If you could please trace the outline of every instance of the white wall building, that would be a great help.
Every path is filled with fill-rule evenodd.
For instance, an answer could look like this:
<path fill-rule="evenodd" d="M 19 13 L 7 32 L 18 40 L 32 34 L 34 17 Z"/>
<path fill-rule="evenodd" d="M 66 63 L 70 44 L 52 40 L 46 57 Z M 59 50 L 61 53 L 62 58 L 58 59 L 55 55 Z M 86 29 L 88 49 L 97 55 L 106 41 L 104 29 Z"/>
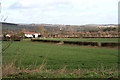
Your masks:
<path fill-rule="evenodd" d="M 24 33 L 25 37 L 30 38 L 37 38 L 42 34 L 38 33 L 32 33 L 26 32 L 28 33 Z"/>
<path fill-rule="evenodd" d="M 34 36 L 31 34 L 25 34 L 25 37 L 32 38 Z"/>

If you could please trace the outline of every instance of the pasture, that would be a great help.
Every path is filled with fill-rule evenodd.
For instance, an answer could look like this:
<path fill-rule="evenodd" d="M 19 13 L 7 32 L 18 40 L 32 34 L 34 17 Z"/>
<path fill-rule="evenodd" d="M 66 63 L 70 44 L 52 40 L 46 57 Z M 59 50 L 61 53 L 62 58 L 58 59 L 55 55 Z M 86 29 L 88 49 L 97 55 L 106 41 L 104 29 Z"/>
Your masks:
<path fill-rule="evenodd" d="M 82 41 L 85 42 L 83 41 L 88 42 L 100 42 L 98 43 L 103 42 L 118 42 L 119 39 L 117 38 L 43 38 L 41 39 L 50 40 L 54 40 L 67 41 Z"/>
<path fill-rule="evenodd" d="M 56 70 L 61 69 L 66 66 L 66 69 L 69 70 L 79 69 L 83 70 L 88 69 L 86 70 L 100 69 L 102 68 L 107 69 L 111 69 L 111 71 L 116 71 L 118 68 L 118 49 L 114 49 L 98 48 L 87 47 L 71 46 L 57 45 L 42 43 L 36 43 L 30 42 L 29 40 L 25 40 L 21 42 L 13 42 L 11 46 L 4 52 L 3 53 L 3 57 L 2 55 L 3 60 L 3 64 L 8 63 L 6 64 L 13 62 L 11 61 L 15 60 L 15 66 L 19 67 L 23 66 L 25 67 L 32 66 L 30 67 L 39 66 L 43 63 L 44 59 L 46 62 L 44 69 L 51 70 Z M 9 42 L 3 42 L 3 48 L 7 43 Z M 97 38 L 96 41 L 102 42 L 103 40 L 104 39 L 98 40 Z M 86 40 L 84 39 L 75 39 L 74 40 L 79 40 Z M 94 41 L 96 40 L 95 39 L 90 39 L 90 40 Z M 66 39 L 58 39 L 61 40 L 68 40 Z M 112 41 L 111 39 L 109 39 L 110 43 Z M 113 40 L 113 41 L 118 41 L 114 39 Z M 70 40 L 73 40 L 74 39 L 72 39 L 69 39 Z M 104 40 L 105 41 L 107 41 L 107 39 Z M 54 40 L 53 38 L 52 40 Z"/>

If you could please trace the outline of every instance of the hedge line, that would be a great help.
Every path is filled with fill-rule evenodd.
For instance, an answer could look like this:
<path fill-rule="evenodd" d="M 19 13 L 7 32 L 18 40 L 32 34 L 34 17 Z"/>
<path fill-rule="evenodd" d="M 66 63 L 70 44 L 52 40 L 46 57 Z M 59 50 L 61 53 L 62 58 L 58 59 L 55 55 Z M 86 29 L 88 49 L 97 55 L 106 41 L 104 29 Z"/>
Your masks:
<path fill-rule="evenodd" d="M 16 37 L 8 38 L 10 37 L 8 37 L 2 38 L 2 41 L 12 41 L 10 40 L 15 41 L 21 41 L 23 39 L 20 37 Z"/>
<path fill-rule="evenodd" d="M 56 40 L 45 40 L 35 39 L 31 39 L 31 41 L 36 42 L 47 42 L 58 43 L 62 41 Z"/>
<path fill-rule="evenodd" d="M 93 46 L 98 46 L 100 45 L 96 42 L 85 42 L 73 41 L 62 41 L 66 44 L 72 44 L 81 45 L 90 46 L 88 45 Z"/>
<path fill-rule="evenodd" d="M 120 47 L 120 43 L 117 43 L 113 42 L 115 43 L 111 42 L 107 43 L 103 42 L 101 43 L 101 47 Z"/>
<path fill-rule="evenodd" d="M 95 46 L 108 47 L 116 47 L 120 46 L 120 45 L 119 41 L 118 43 L 116 42 L 112 43 L 114 42 L 102 42 L 99 46 L 99 43 L 97 42 L 87 42 L 73 41 L 63 41 L 64 44 L 72 44 L 79 45 L 83 46 L 81 45 L 86 46 Z M 45 42 L 58 43 L 62 41 L 59 40 L 44 40 L 40 39 L 42 40 L 38 39 L 31 39 L 31 41 L 36 42 Z"/>
<path fill-rule="evenodd" d="M 54 38 L 120 38 L 120 37 L 51 37 Z M 50 37 L 45 37 L 48 38 L 52 38 Z"/>
<path fill-rule="evenodd" d="M 89 46 L 87 45 L 94 46 L 98 46 L 100 45 L 96 42 L 85 42 L 73 41 L 63 41 L 64 44 L 71 44 L 82 45 L 86 45 Z M 62 41 L 58 40 L 45 40 L 35 39 L 31 39 L 31 41 L 36 42 L 47 42 L 58 43 Z"/>
<path fill-rule="evenodd" d="M 10 38 L 8 37 L 4 38 L 2 38 L 2 41 L 10 41 Z"/>

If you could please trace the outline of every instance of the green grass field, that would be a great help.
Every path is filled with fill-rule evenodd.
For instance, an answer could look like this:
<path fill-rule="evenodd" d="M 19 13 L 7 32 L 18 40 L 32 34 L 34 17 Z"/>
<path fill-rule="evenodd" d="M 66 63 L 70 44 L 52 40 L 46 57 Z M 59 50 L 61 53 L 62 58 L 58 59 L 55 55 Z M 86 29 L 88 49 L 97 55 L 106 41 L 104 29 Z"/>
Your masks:
<path fill-rule="evenodd" d="M 45 40 L 55 40 L 68 41 L 80 41 L 93 42 L 118 42 L 118 38 L 45 38 Z"/>
<path fill-rule="evenodd" d="M 114 68 L 117 63 L 118 51 L 117 49 L 113 49 L 95 48 L 86 47 L 68 46 L 53 45 L 47 44 L 33 43 L 21 42 L 14 42 L 3 54 L 3 62 L 6 57 L 7 57 L 8 62 L 9 61 L 13 59 L 16 55 L 18 61 L 19 60 L 22 59 L 23 65 L 25 66 L 33 64 L 33 62 L 37 61 L 37 65 L 40 65 L 43 59 L 47 56 L 47 68 L 54 69 L 62 68 L 62 67 L 67 65 L 68 67 L 68 69 L 81 68 L 87 68 L 92 69 L 90 68 L 95 68 L 100 65 L 102 64 L 108 67 L 113 67 L 114 64 Z M 84 65 L 84 66 L 82 65 L 83 63 Z"/>
<path fill-rule="evenodd" d="M 111 69 L 113 71 L 117 70 L 118 66 L 118 50 L 116 49 L 97 48 L 88 47 L 70 46 L 59 45 L 55 45 L 40 43 L 34 43 L 27 40 L 24 41 L 20 42 L 13 42 L 11 46 L 4 52 L 3 53 L 3 65 L 5 62 L 10 63 L 15 58 L 16 60 L 15 65 L 18 66 L 22 66 L 27 67 L 31 65 L 32 66 L 40 66 L 45 58 L 46 58 L 47 61 L 45 67 L 43 68 L 50 70 L 48 69 L 55 70 L 62 69 L 65 65 L 67 70 L 79 69 L 83 70 L 85 69 L 90 70 L 99 68 L 100 70 L 101 66 L 105 68 L 103 69 Z M 9 42 L 3 42 L 3 48 L 5 45 Z M 66 39 L 60 39 L 63 40 L 68 40 Z M 98 41 L 102 41 L 100 40 L 95 40 Z M 79 40 L 81 39 L 77 39 L 75 40 Z M 111 41 L 113 40 L 108 40 Z M 72 40 L 71 38 L 70 40 Z M 83 40 L 82 38 L 81 40 Z M 115 39 L 114 41 L 116 41 Z"/>

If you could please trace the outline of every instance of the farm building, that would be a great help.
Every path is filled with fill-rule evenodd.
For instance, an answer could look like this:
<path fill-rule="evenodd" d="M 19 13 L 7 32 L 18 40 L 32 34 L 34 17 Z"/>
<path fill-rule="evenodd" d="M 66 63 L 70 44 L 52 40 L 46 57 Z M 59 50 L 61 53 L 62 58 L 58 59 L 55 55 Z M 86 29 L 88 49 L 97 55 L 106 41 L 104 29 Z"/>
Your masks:
<path fill-rule="evenodd" d="M 24 35 L 26 38 L 34 38 L 41 37 L 41 34 L 39 33 L 35 33 L 25 32 Z"/>
<path fill-rule="evenodd" d="M 3 35 L 0 35 L 0 37 L 3 37 Z"/>
<path fill-rule="evenodd" d="M 5 37 L 11 37 L 15 34 L 6 34 Z"/>

